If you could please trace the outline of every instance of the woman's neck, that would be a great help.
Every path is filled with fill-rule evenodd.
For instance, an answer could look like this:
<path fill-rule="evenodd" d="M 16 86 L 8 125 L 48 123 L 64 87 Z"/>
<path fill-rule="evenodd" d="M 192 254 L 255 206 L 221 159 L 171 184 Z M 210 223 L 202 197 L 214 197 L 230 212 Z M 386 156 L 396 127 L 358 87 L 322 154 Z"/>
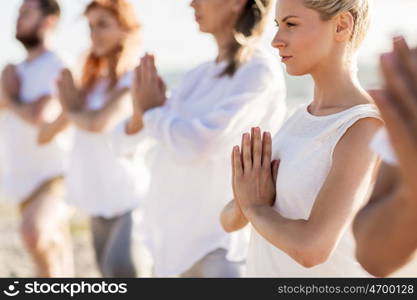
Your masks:
<path fill-rule="evenodd" d="M 329 111 L 333 112 L 345 109 L 352 106 L 360 104 L 364 104 L 372 102 L 369 96 L 366 92 L 360 85 L 356 72 L 353 67 L 353 64 L 341 63 L 342 62 L 330 63 L 329 62 L 318 67 L 311 74 L 314 81 L 314 98 L 309 108 L 312 113 L 320 114 L 320 112 Z"/>
<path fill-rule="evenodd" d="M 120 60 L 119 56 L 119 52 L 115 51 L 106 56 L 105 59 L 105 67 L 103 70 L 104 73 L 100 75 L 102 76 L 107 77 L 117 76 L 116 75 L 118 71 L 118 65 Z"/>
<path fill-rule="evenodd" d="M 218 55 L 216 59 L 216 62 L 220 62 L 226 60 L 228 55 L 229 48 L 234 39 L 233 32 L 232 30 L 225 30 L 213 35 L 217 44 L 218 50 Z"/>

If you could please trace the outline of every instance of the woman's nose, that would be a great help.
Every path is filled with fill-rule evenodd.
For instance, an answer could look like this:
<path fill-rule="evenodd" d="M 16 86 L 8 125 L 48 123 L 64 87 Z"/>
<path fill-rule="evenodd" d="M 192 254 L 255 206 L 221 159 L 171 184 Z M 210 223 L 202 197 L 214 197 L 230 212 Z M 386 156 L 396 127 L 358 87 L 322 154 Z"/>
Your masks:
<path fill-rule="evenodd" d="M 279 31 L 278 31 L 274 37 L 271 43 L 272 47 L 279 49 L 285 47 L 286 45 L 285 41 L 282 38 Z"/>

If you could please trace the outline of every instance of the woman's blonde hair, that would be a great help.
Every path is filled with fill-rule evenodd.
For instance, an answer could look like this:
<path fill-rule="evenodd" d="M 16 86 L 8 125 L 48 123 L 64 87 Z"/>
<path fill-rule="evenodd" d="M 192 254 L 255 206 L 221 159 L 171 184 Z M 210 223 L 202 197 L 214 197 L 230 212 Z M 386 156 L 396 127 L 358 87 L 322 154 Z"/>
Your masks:
<path fill-rule="evenodd" d="M 227 56 L 228 63 L 224 70 L 220 75 L 221 76 L 228 75 L 233 76 L 237 70 L 245 61 L 250 55 L 253 43 L 261 36 L 264 30 L 268 14 L 273 0 L 248 0 L 244 7 L 234 26 L 234 38 L 228 47 Z"/>
<path fill-rule="evenodd" d="M 92 89 L 103 72 L 107 72 L 110 79 L 109 90 L 113 88 L 117 83 L 121 75 L 122 75 L 131 67 L 132 61 L 136 54 L 138 45 L 139 44 L 141 25 L 135 13 L 133 5 L 127 0 L 93 0 L 86 8 L 84 13 L 86 15 L 92 10 L 96 8 L 103 8 L 111 12 L 117 20 L 121 27 L 127 34 L 121 45 L 120 45 L 117 53 L 116 64 L 112 66 L 108 65 L 108 57 L 98 57 L 91 50 L 88 55 L 84 64 L 81 77 L 81 88 L 84 93 L 88 93 Z"/>
<path fill-rule="evenodd" d="M 320 15 L 322 20 L 327 21 L 334 17 L 340 13 L 344 12 L 348 12 L 352 15 L 354 23 L 351 39 L 352 49 L 356 50 L 360 45 L 363 41 L 365 37 L 369 27 L 370 21 L 370 0 L 304 0 L 304 5 L 308 8 L 318 11 Z"/>

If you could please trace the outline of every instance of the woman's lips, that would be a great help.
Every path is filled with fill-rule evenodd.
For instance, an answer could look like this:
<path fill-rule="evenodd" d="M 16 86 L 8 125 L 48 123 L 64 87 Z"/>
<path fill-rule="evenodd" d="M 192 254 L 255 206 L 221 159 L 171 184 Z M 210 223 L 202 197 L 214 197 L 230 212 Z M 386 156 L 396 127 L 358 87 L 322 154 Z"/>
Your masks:
<path fill-rule="evenodd" d="M 292 56 L 289 56 L 281 55 L 281 61 L 284 62 L 285 62 L 292 58 Z"/>

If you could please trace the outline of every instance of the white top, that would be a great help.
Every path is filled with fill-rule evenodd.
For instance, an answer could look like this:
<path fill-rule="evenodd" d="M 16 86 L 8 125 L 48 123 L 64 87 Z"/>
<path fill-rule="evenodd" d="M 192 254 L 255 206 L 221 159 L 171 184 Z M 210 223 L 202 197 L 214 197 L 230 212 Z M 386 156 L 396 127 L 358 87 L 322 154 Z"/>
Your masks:
<path fill-rule="evenodd" d="M 141 195 L 147 190 L 149 182 L 149 175 L 141 157 L 126 156 L 116 156 L 112 150 L 109 141 L 109 132 L 94 133 L 75 128 L 74 144 L 70 157 L 70 164 L 66 180 L 67 194 L 67 202 L 79 208 L 90 215 L 109 218 L 120 215 L 139 206 Z M 108 94 L 106 90 L 108 83 L 108 79 L 102 79 L 87 97 L 86 108 L 92 110 L 102 109 L 108 99 Z M 133 73 L 129 72 L 124 75 L 117 84 L 118 88 L 130 87 Z M 131 102 L 126 100 L 125 106 L 126 117 L 132 114 Z"/>
<path fill-rule="evenodd" d="M 10 111 L 5 111 L 2 115 L 0 122 L 1 140 L 0 146 L 2 155 L 0 189 L 3 194 L 4 198 L 19 203 L 27 197 L 41 184 L 47 180 L 59 175 L 63 175 L 69 145 L 64 134 L 48 145 L 41 146 L 37 144 L 38 128 L 24 121 Z M 25 61 L 17 65 L 17 72 L 21 82 L 20 97 L 23 102 L 32 103 L 45 96 L 50 96 L 54 94 L 56 80 L 63 67 L 62 61 L 52 52 L 47 51 L 30 62 Z M 44 118 L 48 121 L 54 120 L 60 112 L 59 103 L 56 101 L 44 111 Z"/>
<path fill-rule="evenodd" d="M 201 65 L 188 73 L 178 88 L 169 99 L 165 106 L 152 109 L 144 114 L 144 129 L 139 134 L 124 138 L 125 144 L 134 143 L 146 137 L 154 138 L 157 142 L 152 154 L 154 158 L 151 169 L 152 179 L 150 192 L 144 207 L 144 222 L 150 250 L 154 258 L 156 276 L 173 276 L 184 272 L 200 259 L 213 250 L 222 247 L 229 250 L 228 258 L 232 260 L 242 260 L 246 256 L 243 230 L 233 234 L 226 234 L 221 226 L 219 218 L 223 208 L 232 198 L 230 157 L 233 145 L 240 144 L 241 134 L 258 125 L 275 133 L 283 121 L 286 112 L 284 79 L 276 58 L 264 50 L 257 50 L 254 56 L 236 72 L 233 77 L 218 75 L 224 70 L 225 64 L 212 61 Z M 122 143 L 120 138 L 115 144 L 120 147 Z"/>
<path fill-rule="evenodd" d="M 380 129 L 375 135 L 371 143 L 371 149 L 379 155 L 380 155 L 382 160 L 388 164 L 393 165 L 397 165 L 398 161 L 395 153 L 393 149 L 387 132 L 386 129 Z"/>
<path fill-rule="evenodd" d="M 369 117 L 380 119 L 376 107 L 371 104 L 353 106 L 349 109 L 338 113 L 325 116 L 315 116 L 309 113 L 307 109 L 308 105 L 303 105 L 283 126 L 273 140 L 273 159 L 281 159 L 276 186 L 277 192 L 274 208 L 285 218 L 297 220 L 308 220 L 316 198 L 331 169 L 334 149 L 341 138 L 350 127 L 360 119 Z M 284 252 L 274 246 L 253 229 L 249 249 L 247 264 L 247 276 L 252 277 L 360 277 L 369 276 L 355 260 L 355 244 L 352 232 L 349 225 L 327 262 L 312 268 L 304 268 Z M 372 172 L 369 172 L 367 183 L 358 190 L 356 196 L 365 201 L 371 184 Z"/>

